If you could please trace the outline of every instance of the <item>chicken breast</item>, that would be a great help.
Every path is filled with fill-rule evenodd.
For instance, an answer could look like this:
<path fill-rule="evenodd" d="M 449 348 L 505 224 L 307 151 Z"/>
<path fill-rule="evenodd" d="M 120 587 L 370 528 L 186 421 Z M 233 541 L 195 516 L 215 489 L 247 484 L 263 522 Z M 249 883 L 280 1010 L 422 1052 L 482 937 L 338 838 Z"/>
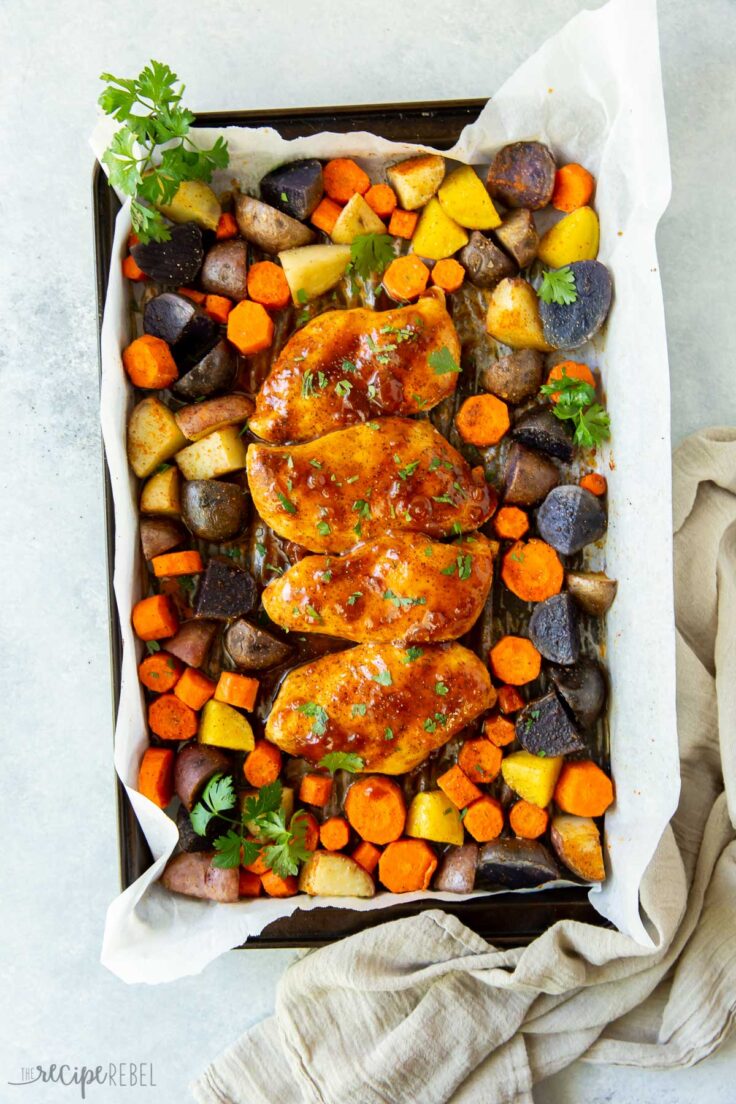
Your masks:
<path fill-rule="evenodd" d="M 387 418 L 331 433 L 315 441 L 289 447 L 250 444 L 247 454 L 247 477 L 254 504 L 262 519 L 279 535 L 316 552 L 344 552 L 360 541 L 373 539 L 391 530 L 422 531 L 439 538 L 478 528 L 494 513 L 497 499 L 494 491 L 487 485 L 482 468 L 472 469 L 428 421 Z"/>
<path fill-rule="evenodd" d="M 351 752 L 362 758 L 362 771 L 398 774 L 415 769 L 432 752 L 493 705 L 496 696 L 488 672 L 481 660 L 472 652 L 455 642 L 405 650 L 388 644 L 363 644 L 348 650 L 324 656 L 287 674 L 266 723 L 266 737 L 285 752 L 316 764 L 328 752 Z"/>
<path fill-rule="evenodd" d="M 262 594 L 263 606 L 272 621 L 291 631 L 323 633 L 360 642 L 416 643 L 455 640 L 468 631 L 479 616 L 490 588 L 497 545 L 481 535 L 467 537 L 451 544 L 439 543 L 417 533 L 392 533 L 362 545 L 342 556 L 307 556 L 270 583 Z"/>
<path fill-rule="evenodd" d="M 296 332 L 279 354 L 256 399 L 256 409 L 248 424 L 251 431 L 268 442 L 281 443 L 315 438 L 336 429 L 386 414 L 411 414 L 430 409 L 455 390 L 459 374 L 451 368 L 460 361 L 460 342 L 444 303 L 429 296 L 412 305 L 380 313 L 365 308 L 325 312 Z M 441 354 L 439 361 L 430 365 L 432 353 Z"/>

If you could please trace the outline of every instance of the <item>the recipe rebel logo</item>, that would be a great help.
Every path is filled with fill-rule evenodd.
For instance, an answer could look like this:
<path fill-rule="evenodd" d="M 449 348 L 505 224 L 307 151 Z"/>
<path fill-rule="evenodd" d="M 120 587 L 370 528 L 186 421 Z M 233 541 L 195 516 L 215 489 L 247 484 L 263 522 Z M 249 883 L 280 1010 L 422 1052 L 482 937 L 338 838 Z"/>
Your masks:
<path fill-rule="evenodd" d="M 124 1089 L 136 1088 L 145 1089 L 156 1088 L 153 1063 L 135 1062 L 112 1062 L 91 1067 L 52 1063 L 47 1065 L 39 1064 L 21 1067 L 20 1079 L 7 1081 L 8 1086 L 19 1087 L 42 1084 L 54 1084 L 69 1088 L 76 1087 L 82 1100 L 86 1100 L 88 1089 L 101 1086 Z"/>

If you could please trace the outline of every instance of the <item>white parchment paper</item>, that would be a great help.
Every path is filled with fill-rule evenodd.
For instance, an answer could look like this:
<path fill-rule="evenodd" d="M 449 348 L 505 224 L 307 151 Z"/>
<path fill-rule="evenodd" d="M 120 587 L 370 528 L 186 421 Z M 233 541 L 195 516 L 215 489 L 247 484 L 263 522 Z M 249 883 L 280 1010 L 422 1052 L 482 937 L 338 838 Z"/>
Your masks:
<path fill-rule="evenodd" d="M 559 163 L 582 161 L 597 177 L 596 205 L 601 221 L 600 259 L 612 270 L 615 300 L 604 337 L 586 353 L 601 370 L 614 436 L 601 461 L 609 480 L 609 528 L 605 554 L 608 573 L 619 580 L 619 594 L 607 618 L 607 660 L 613 688 L 610 712 L 611 758 L 617 800 L 604 820 L 609 879 L 589 892 L 595 908 L 641 944 L 651 945 L 637 900 L 639 882 L 679 798 L 679 770 L 676 727 L 671 537 L 669 382 L 662 300 L 654 233 L 670 195 L 670 175 L 659 58 L 655 0 L 612 0 L 603 9 L 579 14 L 514 73 L 445 156 L 477 164 L 488 163 L 496 149 L 510 140 L 539 139 L 551 145 Z M 114 589 L 123 633 L 122 684 L 113 758 L 155 858 L 150 869 L 109 905 L 101 961 L 124 981 L 156 983 L 199 972 L 212 959 L 294 910 L 332 906 L 369 910 L 424 897 L 458 900 L 455 894 L 381 894 L 369 902 L 319 898 L 259 899 L 226 905 L 190 899 L 163 891 L 156 881 L 178 840 L 174 822 L 134 790 L 140 758 L 147 743 L 144 709 L 136 669 L 139 647 L 130 628 L 130 609 L 139 596 L 141 575 L 135 485 L 125 454 L 125 425 L 131 402 L 120 355 L 129 338 L 127 291 L 119 269 L 130 221 L 125 206 L 118 217 L 102 336 L 101 418 L 114 498 L 116 529 Z M 264 173 L 284 161 L 304 157 L 353 156 L 373 172 L 419 148 L 363 133 L 316 135 L 287 142 L 273 129 L 196 130 L 205 145 L 222 133 L 230 144 L 231 164 L 214 186 L 227 187 L 235 179 L 245 191 L 254 189 Z M 99 157 L 116 127 L 102 118 L 91 139 Z"/>

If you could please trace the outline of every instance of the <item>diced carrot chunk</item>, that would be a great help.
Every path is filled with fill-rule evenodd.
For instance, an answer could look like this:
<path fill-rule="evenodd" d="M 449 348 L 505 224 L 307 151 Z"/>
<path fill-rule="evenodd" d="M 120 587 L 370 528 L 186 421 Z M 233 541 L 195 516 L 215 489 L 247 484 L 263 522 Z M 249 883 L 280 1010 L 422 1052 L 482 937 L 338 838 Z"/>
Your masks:
<path fill-rule="evenodd" d="M 450 769 L 441 775 L 437 780 L 437 785 L 457 808 L 463 809 L 472 802 L 478 799 L 482 794 L 481 790 L 472 782 L 458 765 L 453 765 Z"/>
<path fill-rule="evenodd" d="M 393 211 L 389 224 L 389 234 L 393 236 L 401 237 L 408 240 L 412 239 L 418 220 L 418 212 L 408 211 L 398 208 Z"/>
<path fill-rule="evenodd" d="M 327 804 L 331 796 L 333 783 L 331 777 L 323 775 L 307 774 L 302 779 L 299 792 L 299 798 L 303 803 L 321 807 Z"/>
<path fill-rule="evenodd" d="M 179 624 L 173 603 L 167 595 L 154 595 L 135 604 L 132 614 L 132 624 L 137 636 L 142 640 L 147 641 L 159 640 L 173 636 L 178 630 Z"/>
<path fill-rule="evenodd" d="M 213 695 L 215 691 L 215 683 L 196 668 L 188 667 L 182 675 L 174 689 L 174 694 L 182 701 L 195 711 L 199 711 Z"/>
<path fill-rule="evenodd" d="M 580 479 L 580 486 L 597 496 L 604 496 L 607 491 L 607 482 L 606 477 L 598 473 L 592 472 L 587 474 Z"/>
<path fill-rule="evenodd" d="M 323 171 L 323 178 L 325 191 L 330 198 L 341 205 L 345 205 L 356 193 L 364 194 L 370 189 L 370 180 L 367 174 L 350 158 L 336 158 L 326 164 Z"/>
<path fill-rule="evenodd" d="M 165 389 L 178 378 L 178 370 L 168 345 L 164 340 L 149 334 L 144 334 L 129 345 L 122 353 L 123 365 L 134 386 L 144 389 Z"/>
<path fill-rule="evenodd" d="M 232 309 L 227 319 L 227 338 L 244 355 L 252 355 L 270 347 L 273 340 L 274 324 L 264 307 L 259 303 L 244 299 Z"/>
<path fill-rule="evenodd" d="M 504 822 L 502 805 L 489 795 L 484 795 L 468 807 L 463 823 L 465 828 L 477 842 L 487 842 L 498 837 L 502 831 Z"/>
<path fill-rule="evenodd" d="M 379 862 L 381 854 L 381 849 L 367 841 L 361 841 L 352 852 L 352 858 L 369 873 L 372 874 Z"/>
<path fill-rule="evenodd" d="M 147 279 L 146 274 L 140 269 L 132 255 L 127 255 L 122 262 L 122 271 L 124 277 L 132 281 L 141 282 Z"/>
<path fill-rule="evenodd" d="M 223 296 L 210 294 L 205 297 L 204 309 L 206 314 L 215 321 L 222 324 L 226 324 L 230 313 L 233 308 L 233 302 L 228 298 Z"/>
<path fill-rule="evenodd" d="M 239 897 L 256 897 L 260 895 L 262 886 L 260 877 L 244 868 L 240 868 L 239 873 Z"/>
<path fill-rule="evenodd" d="M 251 711 L 254 707 L 260 683 L 258 679 L 253 678 L 226 671 L 220 674 L 215 693 L 216 700 L 235 707 Z"/>
<path fill-rule="evenodd" d="M 163 554 L 152 558 L 151 562 L 156 577 L 173 577 L 183 575 L 197 574 L 203 572 L 204 567 L 200 553 L 196 551 L 182 551 Z"/>
<path fill-rule="evenodd" d="M 393 189 L 388 184 L 380 183 L 370 187 L 365 194 L 365 198 L 366 202 L 383 221 L 391 216 L 397 205 L 397 198 Z"/>
<path fill-rule="evenodd" d="M 310 216 L 310 220 L 314 226 L 321 230 L 328 235 L 331 235 L 338 217 L 342 211 L 342 207 L 333 200 L 325 196 L 320 202 Z"/>
<path fill-rule="evenodd" d="M 223 212 L 220 216 L 216 230 L 216 238 L 218 241 L 225 240 L 235 237 L 238 233 L 238 227 L 235 217 L 230 212 Z"/>
<path fill-rule="evenodd" d="M 137 788 L 139 792 L 161 808 L 165 808 L 173 798 L 174 784 L 174 766 L 175 756 L 174 751 L 170 749 L 149 747 L 145 751 L 140 764 Z"/>
<path fill-rule="evenodd" d="M 268 895 L 274 897 L 289 897 L 298 894 L 298 879 L 294 876 L 281 877 L 271 870 L 266 870 L 261 879 L 263 888 Z"/>

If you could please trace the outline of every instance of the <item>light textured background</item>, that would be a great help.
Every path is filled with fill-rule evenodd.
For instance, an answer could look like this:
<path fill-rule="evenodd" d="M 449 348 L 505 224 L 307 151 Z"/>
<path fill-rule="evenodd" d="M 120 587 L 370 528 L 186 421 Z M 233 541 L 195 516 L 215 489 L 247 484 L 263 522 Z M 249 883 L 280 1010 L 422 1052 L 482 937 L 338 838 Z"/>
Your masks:
<path fill-rule="evenodd" d="M 0 363 L 1 482 L 0 731 L 3 736 L 1 834 L 5 846 L 0 921 L 1 1012 L 0 1099 L 46 1104 L 73 1097 L 57 1088 L 10 1089 L 21 1065 L 38 1062 L 154 1061 L 157 1090 L 147 1095 L 161 1104 L 181 1104 L 187 1083 L 225 1043 L 272 1008 L 275 984 L 291 956 L 286 952 L 230 953 L 200 976 L 164 988 L 126 987 L 97 964 L 105 907 L 118 888 L 112 767 L 90 193 L 91 156 L 87 145 L 101 69 L 131 76 L 152 55 L 167 61 L 187 80 L 187 103 L 200 110 L 488 96 L 540 42 L 583 6 L 578 0 L 371 0 L 323 0 L 313 5 L 291 0 L 181 0 L 174 6 L 134 0 L 52 0 L 36 5 L 6 0 L 0 4 L 2 157 L 0 161 L 0 297 L 4 311 Z M 662 53 L 672 157 L 674 195 L 658 235 L 671 358 L 674 441 L 700 426 L 735 422 L 733 289 L 736 69 L 736 6 L 732 0 L 661 0 Z M 736 1040 L 693 1071 L 651 1073 L 577 1065 L 538 1088 L 540 1103 L 687 1104 L 735 1099 Z M 116 1090 L 90 1090 L 91 1101 L 116 1101 Z"/>

